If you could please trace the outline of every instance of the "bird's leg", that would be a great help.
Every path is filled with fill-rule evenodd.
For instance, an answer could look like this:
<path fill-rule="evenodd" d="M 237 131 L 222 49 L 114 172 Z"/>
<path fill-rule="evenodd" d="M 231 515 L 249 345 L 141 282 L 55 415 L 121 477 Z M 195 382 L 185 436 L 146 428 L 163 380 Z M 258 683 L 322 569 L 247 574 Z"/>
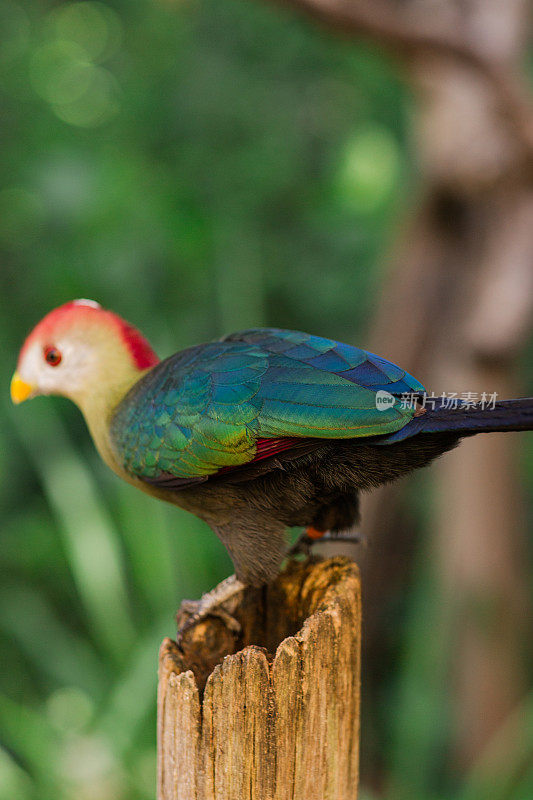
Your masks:
<path fill-rule="evenodd" d="M 238 621 L 232 616 L 237 606 L 238 595 L 246 588 L 246 584 L 237 579 L 236 575 L 232 575 L 219 583 L 214 589 L 204 594 L 199 600 L 186 600 L 182 601 L 177 617 L 178 628 L 177 635 L 177 641 L 179 645 L 184 633 L 208 616 L 216 616 L 223 620 L 229 630 L 237 634 L 242 630 Z"/>

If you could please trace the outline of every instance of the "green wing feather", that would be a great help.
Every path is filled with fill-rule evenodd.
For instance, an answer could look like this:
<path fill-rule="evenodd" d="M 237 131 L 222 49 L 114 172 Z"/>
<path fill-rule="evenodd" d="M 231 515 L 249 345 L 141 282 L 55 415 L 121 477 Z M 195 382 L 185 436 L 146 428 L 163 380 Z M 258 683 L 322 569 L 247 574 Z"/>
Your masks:
<path fill-rule="evenodd" d="M 326 339 L 297 332 L 262 329 L 234 334 L 223 341 L 197 346 L 172 356 L 154 367 L 128 394 L 115 410 L 111 423 L 111 437 L 120 459 L 129 473 L 153 482 L 171 477 L 188 482 L 203 479 L 223 468 L 241 465 L 254 459 L 257 438 L 300 437 L 343 439 L 392 433 L 402 428 L 413 416 L 413 409 L 396 404 L 383 410 L 376 409 L 376 392 L 381 389 L 399 395 L 405 392 L 424 392 L 423 386 L 395 365 L 365 351 Z"/>

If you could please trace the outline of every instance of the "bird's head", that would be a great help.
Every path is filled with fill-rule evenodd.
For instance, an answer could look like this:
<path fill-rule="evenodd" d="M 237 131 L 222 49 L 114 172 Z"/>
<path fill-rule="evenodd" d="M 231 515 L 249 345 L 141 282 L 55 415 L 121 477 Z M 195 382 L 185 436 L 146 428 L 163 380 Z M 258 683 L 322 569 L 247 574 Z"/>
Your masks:
<path fill-rule="evenodd" d="M 66 396 L 82 406 L 90 396 L 99 395 L 114 387 L 119 389 L 133 383 L 143 371 L 157 363 L 158 358 L 148 343 L 137 330 L 112 312 L 104 309 L 96 302 L 88 300 L 75 300 L 53 310 L 40 321 L 27 337 L 20 353 L 17 368 L 11 383 L 11 396 L 14 403 L 19 403 L 34 396 L 52 394 Z"/>

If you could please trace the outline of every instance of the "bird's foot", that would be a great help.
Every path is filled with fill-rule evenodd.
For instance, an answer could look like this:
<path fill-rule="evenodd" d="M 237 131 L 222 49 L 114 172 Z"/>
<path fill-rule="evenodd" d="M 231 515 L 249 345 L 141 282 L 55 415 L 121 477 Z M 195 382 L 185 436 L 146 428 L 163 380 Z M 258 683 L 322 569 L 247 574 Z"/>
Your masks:
<path fill-rule="evenodd" d="M 238 595 L 246 588 L 245 584 L 238 580 L 236 576 L 232 575 L 221 582 L 213 589 L 205 594 L 198 600 L 186 600 L 182 601 L 177 617 L 178 628 L 176 640 L 178 645 L 182 643 L 183 635 L 202 620 L 209 616 L 219 617 L 229 630 L 238 635 L 241 631 L 241 625 L 233 615 L 238 603 Z"/>
<path fill-rule="evenodd" d="M 314 542 L 315 541 L 306 535 L 308 534 L 304 532 L 304 533 L 300 535 L 293 545 L 288 549 L 287 554 L 290 558 L 298 555 L 303 555 L 308 558 L 311 553 L 311 548 Z"/>

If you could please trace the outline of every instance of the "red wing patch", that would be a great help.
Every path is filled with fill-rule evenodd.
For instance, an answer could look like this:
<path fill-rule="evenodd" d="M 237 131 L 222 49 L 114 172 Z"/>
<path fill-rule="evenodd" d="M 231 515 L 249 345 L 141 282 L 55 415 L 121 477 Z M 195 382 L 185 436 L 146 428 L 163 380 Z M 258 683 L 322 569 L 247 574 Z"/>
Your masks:
<path fill-rule="evenodd" d="M 297 442 L 301 443 L 302 439 L 298 437 L 281 437 L 279 438 L 260 438 L 256 440 L 256 453 L 253 461 L 257 461 L 277 454 L 278 453 L 294 447 Z"/>
<path fill-rule="evenodd" d="M 256 453 L 253 459 L 246 463 L 239 465 L 222 467 L 215 475 L 217 476 L 235 472 L 239 472 L 255 463 L 269 458 L 275 456 L 279 453 L 307 445 L 311 441 L 309 438 L 295 437 L 281 437 L 277 438 L 258 438 L 256 441 Z"/>

